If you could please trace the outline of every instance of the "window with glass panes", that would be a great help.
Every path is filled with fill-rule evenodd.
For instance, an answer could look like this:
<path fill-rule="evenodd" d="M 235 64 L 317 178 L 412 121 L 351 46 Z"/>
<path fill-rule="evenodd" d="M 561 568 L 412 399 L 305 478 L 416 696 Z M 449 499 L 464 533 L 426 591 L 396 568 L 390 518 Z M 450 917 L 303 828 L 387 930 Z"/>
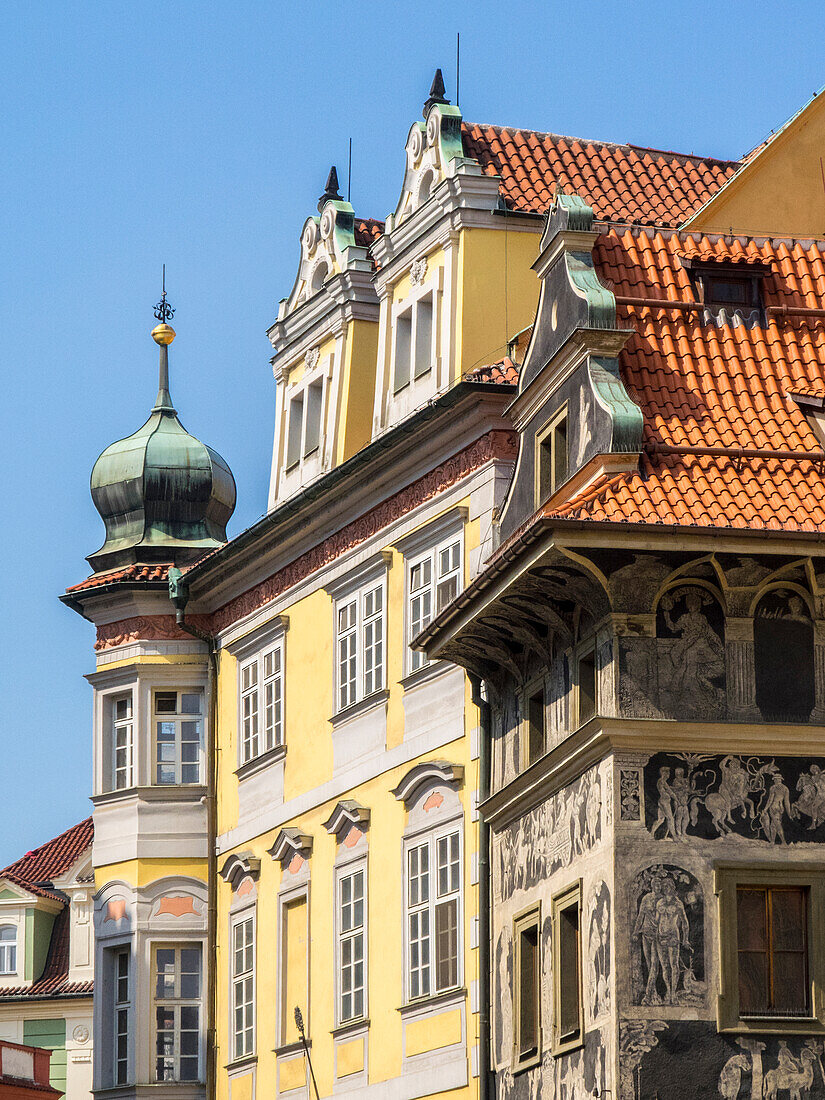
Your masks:
<path fill-rule="evenodd" d="M 461 851 L 459 830 L 452 829 L 412 844 L 407 848 L 407 993 L 410 1000 L 453 988 L 458 984 L 461 882 Z"/>
<path fill-rule="evenodd" d="M 199 691 L 155 691 L 154 696 L 154 717 L 156 736 L 156 783 L 161 785 L 184 784 L 196 784 L 201 782 L 201 766 L 203 735 L 203 693 Z"/>
<path fill-rule="evenodd" d="M 339 1023 L 362 1018 L 364 1014 L 365 968 L 365 873 L 363 867 L 341 875 L 338 881 L 339 986 Z"/>
<path fill-rule="evenodd" d="M 15 925 L 2 925 L 0 929 L 0 974 L 16 974 L 17 964 L 16 960 L 17 950 L 17 930 Z"/>
<path fill-rule="evenodd" d="M 254 917 L 250 915 L 235 923 L 233 927 L 233 1015 L 234 1057 L 241 1058 L 254 1052 Z"/>
<path fill-rule="evenodd" d="M 336 664 L 338 711 L 343 709 L 383 688 L 384 684 L 384 585 L 381 581 L 337 602 L 336 607 Z"/>
<path fill-rule="evenodd" d="M 283 743 L 283 724 L 282 701 L 283 695 L 282 672 L 282 651 L 280 645 L 269 649 L 241 666 L 241 762 L 245 763 Z"/>
<path fill-rule="evenodd" d="M 741 1016 L 810 1016 L 810 980 L 808 970 L 808 888 L 804 886 L 763 886 L 739 885 L 737 892 L 737 931 L 739 1010 Z"/>
<path fill-rule="evenodd" d="M 121 790 L 133 786 L 133 725 L 132 698 L 131 694 L 115 699 L 112 708 L 113 723 L 112 734 L 112 789 Z"/>
<path fill-rule="evenodd" d="M 157 946 L 154 953 L 155 967 L 154 998 L 155 1008 L 155 1050 L 156 1066 L 155 1077 L 158 1082 L 200 1081 L 201 958 L 201 946 Z"/>
<path fill-rule="evenodd" d="M 120 950 L 115 953 L 114 983 L 115 989 L 114 1022 L 115 1042 L 114 1081 L 116 1085 L 125 1084 L 128 1079 L 129 1010 L 130 1006 L 129 971 L 130 955 L 129 950 Z"/>
<path fill-rule="evenodd" d="M 462 541 L 460 536 L 453 536 L 423 556 L 412 561 L 409 566 L 408 577 L 408 640 L 412 641 L 430 622 L 458 593 L 461 586 L 462 564 Z M 410 649 L 410 672 L 426 666 L 428 660 L 423 653 Z"/>

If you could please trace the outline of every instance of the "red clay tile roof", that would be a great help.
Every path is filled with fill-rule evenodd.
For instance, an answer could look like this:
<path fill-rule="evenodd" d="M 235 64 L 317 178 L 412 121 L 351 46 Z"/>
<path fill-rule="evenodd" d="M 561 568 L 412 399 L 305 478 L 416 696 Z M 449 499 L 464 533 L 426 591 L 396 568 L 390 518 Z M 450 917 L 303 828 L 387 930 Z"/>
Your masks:
<path fill-rule="evenodd" d="M 770 314 L 772 305 L 820 309 L 825 299 L 825 249 L 817 244 L 743 241 L 743 251 L 772 270 L 763 279 L 763 301 L 768 310 L 766 323 L 717 325 L 704 320 L 702 312 L 619 305 L 617 325 L 637 329 L 620 356 L 620 370 L 627 389 L 643 410 L 645 453 L 640 472 L 606 475 L 576 499 L 544 509 L 545 516 L 599 521 L 813 532 L 825 526 L 825 481 L 822 461 L 808 457 L 733 457 L 657 453 L 657 447 L 718 447 L 823 453 L 822 445 L 790 391 L 821 393 L 825 387 L 825 318 Z M 631 230 L 602 234 L 593 252 L 600 278 L 619 295 L 693 301 L 692 285 L 678 258 L 688 247 L 714 245 L 706 239 Z"/>
<path fill-rule="evenodd" d="M 55 918 L 48 954 L 42 976 L 29 986 L 11 987 L 0 990 L 0 1002 L 11 1000 L 26 999 L 91 996 L 93 992 L 93 981 L 71 982 L 66 981 L 69 969 L 70 925 L 70 911 L 65 907 Z"/>
<path fill-rule="evenodd" d="M 384 233 L 384 222 L 380 220 L 366 218 L 368 219 L 356 219 L 354 229 L 354 233 L 356 245 L 363 247 L 368 247 L 379 237 Z"/>
<path fill-rule="evenodd" d="M 30 886 L 37 884 L 53 883 L 54 879 L 68 871 L 83 853 L 91 846 L 93 838 L 93 820 L 89 817 L 43 845 L 27 853 L 0 871 L 0 878 L 11 878 L 20 885 Z"/>
<path fill-rule="evenodd" d="M 122 581 L 136 581 L 140 582 L 155 581 L 166 581 L 168 577 L 168 571 L 173 563 L 166 563 L 155 565 L 146 565 L 134 564 L 121 569 L 110 570 L 103 573 L 93 575 L 81 582 L 68 588 L 66 592 L 74 592 L 86 590 Z"/>
<path fill-rule="evenodd" d="M 633 146 L 590 141 L 540 132 L 462 122 L 465 155 L 477 159 L 487 175 L 500 175 L 503 197 L 508 209 L 541 213 L 550 207 L 557 184 L 589 201 L 599 219 L 676 228 L 704 204 L 736 172 L 740 162 L 698 157 Z"/>
<path fill-rule="evenodd" d="M 467 381 L 482 383 L 492 383 L 503 385 L 517 386 L 519 373 L 517 368 L 510 357 L 505 357 L 495 363 L 481 366 L 467 372 L 464 377 Z"/>

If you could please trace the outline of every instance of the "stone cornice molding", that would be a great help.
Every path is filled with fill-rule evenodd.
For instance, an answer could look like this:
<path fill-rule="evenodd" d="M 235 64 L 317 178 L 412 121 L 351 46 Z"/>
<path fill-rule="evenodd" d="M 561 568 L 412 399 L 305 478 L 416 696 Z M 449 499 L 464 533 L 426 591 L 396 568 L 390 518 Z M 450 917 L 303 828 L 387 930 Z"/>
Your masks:
<path fill-rule="evenodd" d="M 261 860 L 250 852 L 231 854 L 225 861 L 219 872 L 224 881 L 230 885 L 235 891 L 243 878 L 250 877 L 254 882 L 259 878 L 260 872 Z"/>
<path fill-rule="evenodd" d="M 313 839 L 311 835 L 305 834 L 295 827 L 284 827 L 279 832 L 273 844 L 268 851 L 272 858 L 284 867 L 295 855 L 299 855 L 302 859 L 307 860 L 312 853 Z"/>
<path fill-rule="evenodd" d="M 345 799 L 338 802 L 329 818 L 323 824 L 324 828 L 331 834 L 339 838 L 344 831 L 354 826 L 363 830 L 369 825 L 370 817 L 370 810 L 351 799 Z"/>
<path fill-rule="evenodd" d="M 436 783 L 457 786 L 463 781 L 464 773 L 464 766 L 440 760 L 435 760 L 416 764 L 407 772 L 396 787 L 391 792 L 397 800 L 402 801 L 407 807 L 423 785 Z"/>

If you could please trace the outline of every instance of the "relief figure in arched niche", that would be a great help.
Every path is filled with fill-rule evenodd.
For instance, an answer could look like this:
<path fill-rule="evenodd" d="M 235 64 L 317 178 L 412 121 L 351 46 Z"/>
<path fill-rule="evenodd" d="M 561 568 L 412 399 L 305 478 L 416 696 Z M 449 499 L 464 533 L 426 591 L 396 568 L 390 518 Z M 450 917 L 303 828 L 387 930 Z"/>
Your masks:
<path fill-rule="evenodd" d="M 800 594 L 788 587 L 769 590 L 758 602 L 754 619 L 754 655 L 757 705 L 765 721 L 808 721 L 815 703 L 814 671 L 814 638 L 813 625 L 806 602 Z"/>
<path fill-rule="evenodd" d="M 661 597 L 657 613 L 657 637 L 658 641 L 660 706 L 670 716 L 693 715 L 706 717 L 719 716 L 725 708 L 725 669 L 724 618 L 721 606 L 711 592 L 697 585 L 683 585 L 670 590 Z"/>

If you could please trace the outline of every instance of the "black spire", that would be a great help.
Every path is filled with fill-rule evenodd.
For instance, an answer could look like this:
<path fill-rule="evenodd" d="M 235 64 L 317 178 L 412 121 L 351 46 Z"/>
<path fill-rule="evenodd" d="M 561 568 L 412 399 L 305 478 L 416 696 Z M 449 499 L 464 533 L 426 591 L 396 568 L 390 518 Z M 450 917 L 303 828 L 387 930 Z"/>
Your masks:
<path fill-rule="evenodd" d="M 336 167 L 333 165 L 330 170 L 327 180 L 324 192 L 318 200 L 318 209 L 320 213 L 328 201 L 333 200 L 341 201 L 342 197 L 339 191 L 339 184 Z"/>
<path fill-rule="evenodd" d="M 439 67 L 435 73 L 430 90 L 429 96 L 424 105 L 423 114 L 426 118 L 432 106 L 438 104 L 449 104 L 450 101 L 445 97 L 445 87 L 441 70 Z"/>

